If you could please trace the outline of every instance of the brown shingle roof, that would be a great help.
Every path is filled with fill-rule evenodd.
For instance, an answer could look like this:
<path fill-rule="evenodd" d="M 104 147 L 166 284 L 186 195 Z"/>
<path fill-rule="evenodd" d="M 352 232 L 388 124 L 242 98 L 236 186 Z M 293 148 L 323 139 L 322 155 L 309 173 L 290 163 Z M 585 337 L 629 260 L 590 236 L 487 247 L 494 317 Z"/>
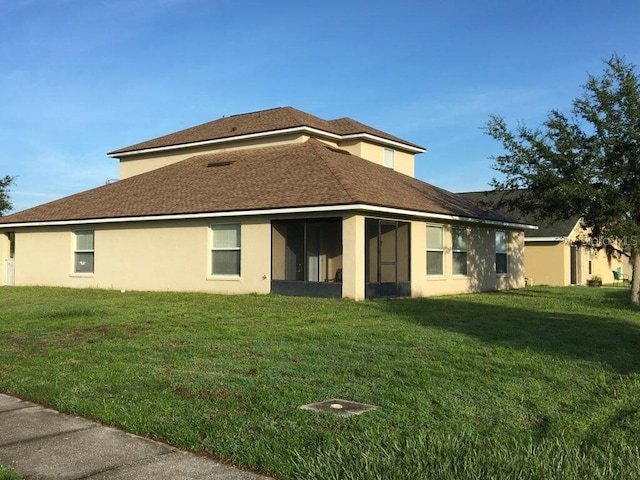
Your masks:
<path fill-rule="evenodd" d="M 0 224 L 61 221 L 184 214 L 208 213 L 301 207 L 328 206 L 362 204 L 423 212 L 492 220 L 512 220 L 502 215 L 481 209 L 473 202 L 462 197 L 312 139 L 303 143 L 200 155 L 177 163 L 4 217 L 0 217 Z"/>
<path fill-rule="evenodd" d="M 539 226 L 537 230 L 525 230 L 525 238 L 549 238 L 568 237 L 574 229 L 580 220 L 580 216 L 573 216 L 567 219 L 553 221 L 548 219 L 539 220 L 532 215 L 526 215 L 519 211 L 508 211 L 505 206 L 502 213 L 510 215 L 522 223 Z M 503 193 L 498 191 L 481 191 L 477 192 L 467 192 L 458 194 L 484 208 L 490 208 L 502 198 Z M 511 196 L 518 193 L 515 191 L 511 191 Z"/>
<path fill-rule="evenodd" d="M 170 134 L 113 151 L 108 154 L 113 156 L 134 151 L 216 140 L 228 139 L 233 137 L 261 133 L 299 127 L 308 127 L 339 135 L 361 134 L 365 133 L 420 149 L 424 148 L 407 141 L 347 118 L 327 121 L 291 107 L 282 107 L 273 109 L 225 117 Z"/>

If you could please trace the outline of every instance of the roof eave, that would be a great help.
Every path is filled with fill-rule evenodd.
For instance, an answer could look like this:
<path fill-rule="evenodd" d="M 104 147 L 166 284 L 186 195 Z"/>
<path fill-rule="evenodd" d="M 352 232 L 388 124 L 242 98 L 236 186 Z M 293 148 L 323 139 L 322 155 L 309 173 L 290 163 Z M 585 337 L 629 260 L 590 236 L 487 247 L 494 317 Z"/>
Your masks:
<path fill-rule="evenodd" d="M 497 226 L 505 228 L 523 230 L 536 230 L 537 226 L 511 222 L 454 215 L 425 212 L 357 203 L 357 204 L 293 207 L 237 211 L 152 215 L 142 216 L 63 220 L 32 222 L 21 222 L 0 224 L 0 230 L 16 228 L 54 226 L 79 225 L 140 222 L 147 221 L 178 220 L 268 215 L 311 213 L 321 213 L 345 211 L 361 211 L 406 216 L 428 220 L 445 220 L 484 225 Z"/>
<path fill-rule="evenodd" d="M 567 240 L 567 237 L 525 237 L 525 242 L 563 242 Z"/>

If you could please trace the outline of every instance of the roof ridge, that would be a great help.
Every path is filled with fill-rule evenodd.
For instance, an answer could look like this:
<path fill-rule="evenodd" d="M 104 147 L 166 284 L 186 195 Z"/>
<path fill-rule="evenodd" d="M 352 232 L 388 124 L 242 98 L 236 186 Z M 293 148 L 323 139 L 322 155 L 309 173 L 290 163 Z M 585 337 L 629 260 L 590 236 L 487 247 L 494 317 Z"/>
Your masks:
<path fill-rule="evenodd" d="M 258 136 L 262 134 L 284 132 L 299 128 L 306 128 L 323 131 L 335 135 L 354 135 L 363 134 L 398 143 L 405 146 L 424 150 L 422 147 L 378 129 L 348 117 L 331 120 L 327 120 L 291 106 L 284 106 L 222 117 L 153 138 L 148 140 L 110 151 L 106 155 L 120 157 L 120 154 L 136 154 L 147 150 L 191 147 L 200 143 L 233 141 L 234 137 L 240 138 L 246 136 Z"/>
<path fill-rule="evenodd" d="M 314 138 L 310 138 L 310 139 L 303 143 L 307 144 L 307 143 L 311 145 L 322 160 L 333 177 L 337 181 L 341 188 L 350 199 L 355 202 L 356 201 L 355 197 L 345 186 L 343 182 L 339 177 L 331 165 L 322 154 L 328 151 L 331 151 L 336 154 L 344 155 L 343 153 L 339 153 L 332 150 L 330 146 Z M 349 151 L 343 150 L 349 157 L 354 156 Z M 322 153 L 318 153 L 318 149 L 322 149 Z"/>
<path fill-rule="evenodd" d="M 279 106 L 281 107 L 276 107 L 248 112 L 241 113 L 229 115 L 224 115 L 218 118 L 229 118 L 243 116 L 256 114 L 266 112 L 283 109 L 291 108 L 293 107 L 285 106 Z M 215 121 L 217 120 L 213 120 L 211 121 Z"/>

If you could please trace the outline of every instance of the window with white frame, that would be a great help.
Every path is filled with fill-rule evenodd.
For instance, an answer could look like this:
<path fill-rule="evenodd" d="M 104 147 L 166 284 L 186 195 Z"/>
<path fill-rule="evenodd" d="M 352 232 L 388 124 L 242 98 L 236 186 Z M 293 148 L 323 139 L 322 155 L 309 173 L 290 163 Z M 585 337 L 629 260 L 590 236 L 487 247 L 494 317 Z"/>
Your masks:
<path fill-rule="evenodd" d="M 394 150 L 386 148 L 384 148 L 383 165 L 386 167 L 393 169 L 395 168 L 395 154 Z"/>
<path fill-rule="evenodd" d="M 235 223 L 233 224 L 216 224 L 211 226 L 212 234 L 211 269 L 211 275 L 240 276 L 241 243 L 241 229 L 240 224 Z"/>
<path fill-rule="evenodd" d="M 508 274 L 508 268 L 507 255 L 508 249 L 507 245 L 508 243 L 508 236 L 507 232 L 503 231 L 496 231 L 495 234 L 496 263 L 496 274 Z"/>
<path fill-rule="evenodd" d="M 444 272 L 444 247 L 443 236 L 444 228 L 441 226 L 433 226 L 429 225 L 427 228 L 427 276 L 442 276 Z"/>
<path fill-rule="evenodd" d="M 466 228 L 452 228 L 452 242 L 453 246 L 452 250 L 453 254 L 452 256 L 453 260 L 453 275 L 467 275 L 467 232 Z"/>
<path fill-rule="evenodd" d="M 75 231 L 74 269 L 74 273 L 94 273 L 94 231 L 91 230 Z"/>

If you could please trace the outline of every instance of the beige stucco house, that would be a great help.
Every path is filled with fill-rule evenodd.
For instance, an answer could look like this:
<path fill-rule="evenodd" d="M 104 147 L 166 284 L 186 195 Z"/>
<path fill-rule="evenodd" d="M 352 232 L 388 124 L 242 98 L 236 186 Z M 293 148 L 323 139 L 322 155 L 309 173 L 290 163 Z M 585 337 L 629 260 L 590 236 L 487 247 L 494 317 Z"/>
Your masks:
<path fill-rule="evenodd" d="M 614 282 L 613 272 L 618 270 L 629 278 L 632 270 L 628 256 L 618 254 L 608 255 L 605 248 L 596 248 L 603 246 L 589 238 L 588 233 L 582 226 L 580 217 L 576 216 L 565 220 L 553 221 L 540 221 L 516 212 L 508 212 L 524 223 L 537 224 L 538 230 L 525 230 L 524 245 L 524 271 L 528 284 L 558 286 L 585 285 L 589 279 L 600 277 L 605 284 Z M 459 194 L 481 206 L 495 202 L 500 194 L 496 192 L 486 191 L 484 192 L 468 192 Z"/>
<path fill-rule="evenodd" d="M 501 214 L 480 208 L 474 202 L 414 178 L 414 155 L 425 152 L 425 148 L 347 118 L 328 121 L 289 107 L 227 117 L 108 153 L 120 162 L 120 181 L 0 218 L 1 257 L 8 268 L 1 269 L 0 284 L 212 292 L 225 293 L 269 293 L 361 299 L 385 296 L 423 296 L 513 288 L 524 286 L 524 231 L 533 227 Z"/>

